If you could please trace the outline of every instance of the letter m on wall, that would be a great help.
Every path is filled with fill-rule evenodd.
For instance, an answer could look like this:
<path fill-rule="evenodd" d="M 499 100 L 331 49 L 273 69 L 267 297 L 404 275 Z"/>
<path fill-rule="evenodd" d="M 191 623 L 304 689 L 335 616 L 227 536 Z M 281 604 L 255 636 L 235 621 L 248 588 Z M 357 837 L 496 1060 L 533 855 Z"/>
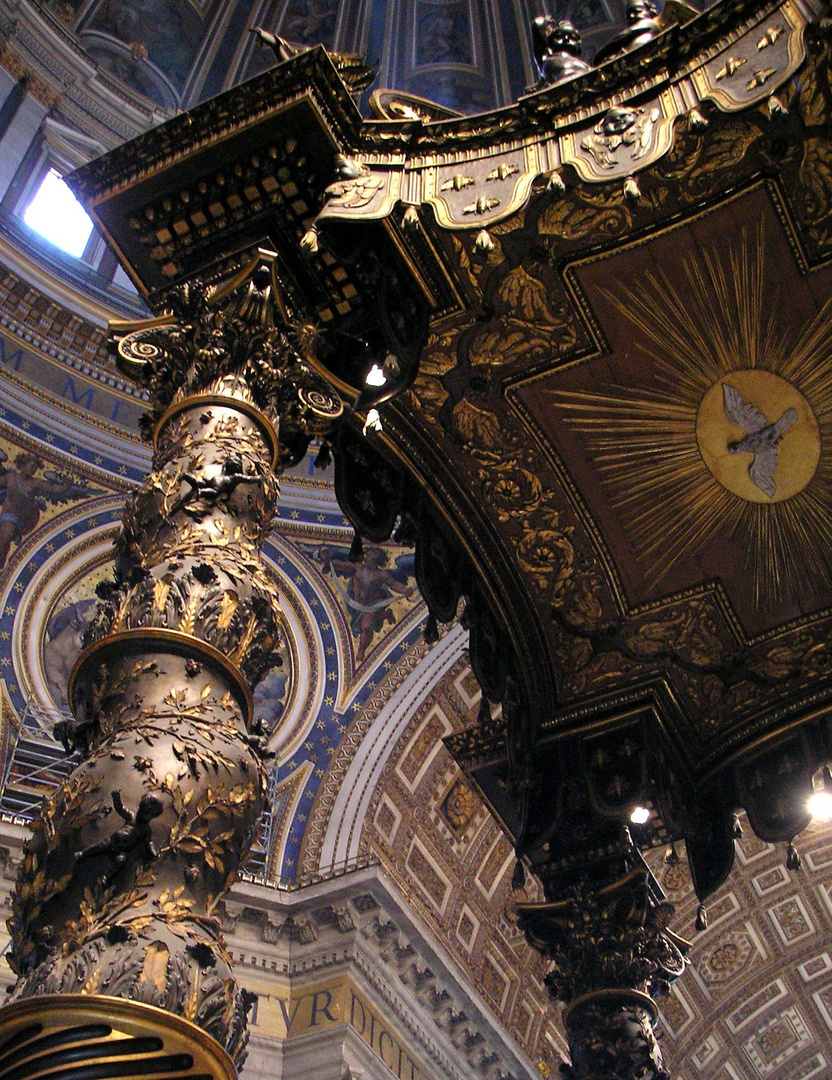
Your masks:
<path fill-rule="evenodd" d="M 7 345 L 6 340 L 0 334 L 0 362 L 4 367 L 12 365 L 14 371 L 18 371 L 23 358 L 23 350 L 19 346 L 15 352 L 7 351 Z"/>
<path fill-rule="evenodd" d="M 65 399 L 69 398 L 74 404 L 80 404 L 83 408 L 90 409 L 93 396 L 95 391 L 93 387 L 79 392 L 76 387 L 75 381 L 72 376 L 68 376 L 61 395 Z"/>

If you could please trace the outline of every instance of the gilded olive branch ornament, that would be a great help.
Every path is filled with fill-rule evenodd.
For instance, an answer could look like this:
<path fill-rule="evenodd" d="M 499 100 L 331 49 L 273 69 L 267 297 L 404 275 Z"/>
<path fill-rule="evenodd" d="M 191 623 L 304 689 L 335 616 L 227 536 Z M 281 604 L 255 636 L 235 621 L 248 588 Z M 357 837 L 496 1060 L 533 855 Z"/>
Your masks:
<path fill-rule="evenodd" d="M 21 866 L 10 922 L 16 1001 L 46 994 L 103 994 L 167 1009 L 203 1028 L 240 1064 L 245 1054 L 247 996 L 237 988 L 214 911 L 253 841 L 265 795 L 264 731 L 254 722 L 251 689 L 274 661 L 283 630 L 277 595 L 258 552 L 276 513 L 279 471 L 304 453 L 312 436 L 329 432 L 342 403 L 293 346 L 275 290 L 270 255 L 264 254 L 226 290 L 204 288 L 197 280 L 176 291 L 169 314 L 140 326 L 115 328 L 113 339 L 120 367 L 148 389 L 152 408 L 144 429 L 155 448 L 152 472 L 125 508 L 113 579 L 97 586 L 100 602 L 70 683 L 74 720 L 60 723 L 57 733 L 68 750 L 79 750 L 84 761 L 45 804 Z"/>

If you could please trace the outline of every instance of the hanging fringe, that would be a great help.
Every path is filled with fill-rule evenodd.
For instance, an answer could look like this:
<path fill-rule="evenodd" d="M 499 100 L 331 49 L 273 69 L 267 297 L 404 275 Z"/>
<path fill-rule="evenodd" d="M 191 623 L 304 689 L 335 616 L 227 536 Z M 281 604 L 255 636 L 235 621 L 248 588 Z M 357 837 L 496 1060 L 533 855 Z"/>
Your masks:
<path fill-rule="evenodd" d="M 743 838 L 743 830 L 738 815 L 734 815 L 732 819 L 732 826 L 731 830 L 733 838 L 738 840 Z"/>
<path fill-rule="evenodd" d="M 429 645 L 435 644 L 439 639 L 439 634 L 437 622 L 435 616 L 429 612 L 424 628 L 423 633 L 424 642 Z"/>
<path fill-rule="evenodd" d="M 356 531 L 350 548 L 348 557 L 350 562 L 357 563 L 363 562 L 364 556 L 364 550 L 362 541 L 358 532 Z"/>
<path fill-rule="evenodd" d="M 332 458 L 331 451 L 331 447 L 329 443 L 323 441 L 314 460 L 314 468 L 319 469 L 325 469 L 330 465 Z"/>
<path fill-rule="evenodd" d="M 474 249 L 477 254 L 486 255 L 493 251 L 495 246 L 494 241 L 487 230 L 483 229 L 478 234 L 475 240 Z"/>
<path fill-rule="evenodd" d="M 791 841 L 788 846 L 787 851 L 786 866 L 789 871 L 797 871 L 801 869 L 802 865 L 802 859 L 793 841 Z"/>
<path fill-rule="evenodd" d="M 698 932 L 702 932 L 706 930 L 708 926 L 708 919 L 706 910 L 704 904 L 700 904 L 697 910 L 695 925 L 695 927 Z"/>
<path fill-rule="evenodd" d="M 492 719 L 490 703 L 484 694 L 483 694 L 481 698 L 478 715 L 478 724 L 483 725 L 488 724 Z"/>
<path fill-rule="evenodd" d="M 680 858 L 675 847 L 675 841 L 672 841 L 670 847 L 665 855 L 665 863 L 670 866 L 676 866 L 680 863 Z"/>
<path fill-rule="evenodd" d="M 704 130 L 708 125 L 708 121 L 702 113 L 698 109 L 694 108 L 689 111 L 687 115 L 689 127 L 693 130 L 698 131 Z"/>
<path fill-rule="evenodd" d="M 524 888 L 526 879 L 523 865 L 519 858 L 517 858 L 512 878 L 511 884 L 513 891 L 517 892 Z"/>
<path fill-rule="evenodd" d="M 639 186 L 634 176 L 628 176 L 624 182 L 623 189 L 625 197 L 632 203 L 637 203 L 641 195 Z"/>

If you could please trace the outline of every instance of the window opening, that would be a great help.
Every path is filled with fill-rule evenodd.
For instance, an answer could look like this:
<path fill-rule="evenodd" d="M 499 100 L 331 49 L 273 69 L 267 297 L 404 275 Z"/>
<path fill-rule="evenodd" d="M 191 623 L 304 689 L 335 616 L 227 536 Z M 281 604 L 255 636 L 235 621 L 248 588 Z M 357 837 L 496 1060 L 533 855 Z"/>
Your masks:
<path fill-rule="evenodd" d="M 92 221 L 58 173 L 51 168 L 44 178 L 23 216 L 24 222 L 44 238 L 67 253 L 76 257 L 82 257 L 93 228 Z"/>

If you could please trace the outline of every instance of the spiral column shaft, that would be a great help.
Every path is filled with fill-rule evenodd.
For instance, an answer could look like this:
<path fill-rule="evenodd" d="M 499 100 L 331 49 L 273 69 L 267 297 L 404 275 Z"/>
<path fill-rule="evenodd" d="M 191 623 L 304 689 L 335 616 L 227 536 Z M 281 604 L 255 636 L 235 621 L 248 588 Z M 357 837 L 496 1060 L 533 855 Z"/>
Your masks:
<path fill-rule="evenodd" d="M 253 721 L 251 688 L 278 657 L 280 617 L 276 591 L 263 569 L 259 551 L 275 517 L 279 470 L 288 456 L 276 433 L 284 420 L 296 451 L 326 420 L 303 402 L 312 397 L 337 415 L 340 403 L 322 387 L 268 316 L 271 285 L 262 279 L 217 309 L 206 290 L 183 289 L 177 323 L 135 331 L 119 343 L 123 363 L 152 390 L 154 454 L 152 472 L 125 509 L 113 580 L 97 587 L 101 600 L 69 687 L 75 719 L 59 730 L 67 747 L 81 750 L 84 761 L 45 804 L 20 869 L 11 921 L 12 961 L 19 978 L 11 998 L 18 1002 L 47 994 L 107 995 L 169 1010 L 210 1034 L 240 1064 L 246 1046 L 246 1001 L 236 984 L 214 911 L 251 845 L 263 806 L 265 737 Z"/>

